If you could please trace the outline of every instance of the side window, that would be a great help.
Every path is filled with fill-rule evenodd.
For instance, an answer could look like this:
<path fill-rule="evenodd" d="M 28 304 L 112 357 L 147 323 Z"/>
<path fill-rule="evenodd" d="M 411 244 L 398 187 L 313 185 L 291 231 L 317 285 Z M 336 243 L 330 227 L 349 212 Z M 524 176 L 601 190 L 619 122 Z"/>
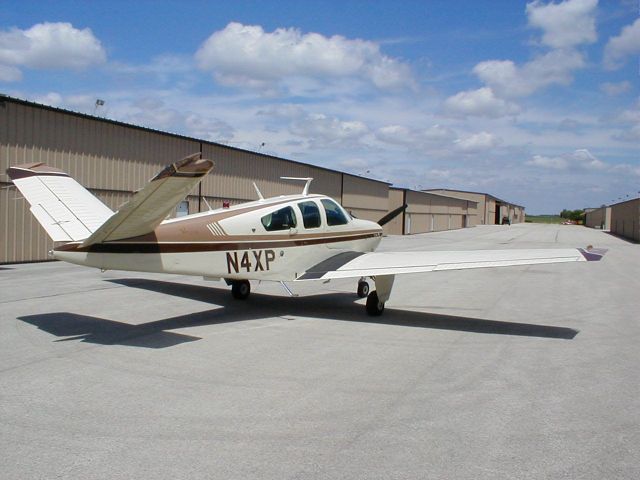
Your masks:
<path fill-rule="evenodd" d="M 321 202 L 325 210 L 327 219 L 327 223 L 329 226 L 342 225 L 348 223 L 348 218 L 340 207 L 334 202 L 330 200 L 326 199 L 322 199 Z"/>
<path fill-rule="evenodd" d="M 268 231 L 274 231 L 287 230 L 291 228 L 295 228 L 297 224 L 294 210 L 290 207 L 284 207 L 261 218 L 261 221 L 264 227 Z"/>
<path fill-rule="evenodd" d="M 302 214 L 303 222 L 305 229 L 317 228 L 321 226 L 321 221 L 320 212 L 318 207 L 315 202 L 309 201 L 298 203 L 298 207 L 299 207 Z"/>

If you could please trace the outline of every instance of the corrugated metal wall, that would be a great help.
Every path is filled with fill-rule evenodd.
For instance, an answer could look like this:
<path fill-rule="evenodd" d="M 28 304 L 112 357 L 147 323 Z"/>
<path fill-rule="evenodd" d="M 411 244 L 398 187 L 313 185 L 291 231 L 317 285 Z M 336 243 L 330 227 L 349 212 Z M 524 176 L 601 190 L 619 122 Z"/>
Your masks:
<path fill-rule="evenodd" d="M 498 214 L 498 225 L 504 216 L 509 216 L 511 223 L 521 223 L 525 221 L 525 209 L 521 206 L 510 204 L 485 193 L 460 191 L 443 189 L 431 189 L 430 192 L 438 193 L 456 198 L 465 199 L 477 202 L 477 206 L 475 212 L 470 206 L 470 221 L 478 222 L 474 224 L 469 224 L 466 226 L 471 226 L 481 224 L 491 225 L 496 224 L 496 211 Z"/>
<path fill-rule="evenodd" d="M 636 199 L 612 205 L 611 208 L 611 233 L 624 237 L 628 239 L 640 242 L 640 199 Z"/>
<path fill-rule="evenodd" d="M 592 228 L 610 229 L 611 223 L 611 207 L 601 207 L 587 212 L 585 216 L 585 226 Z"/>
<path fill-rule="evenodd" d="M 369 179 L 353 175 L 343 174 L 342 183 L 342 204 L 344 208 L 354 214 L 356 217 L 373 221 L 377 221 L 388 212 L 389 202 L 389 184 L 383 182 L 373 181 Z"/>
<path fill-rule="evenodd" d="M 468 192 L 443 189 L 432 189 L 428 191 L 459 199 L 468 200 L 475 203 L 475 205 L 470 204 L 469 211 L 469 222 L 468 226 L 473 226 L 485 224 L 493 224 L 493 217 L 489 222 L 487 218 L 488 213 L 487 208 L 487 195 L 482 193 Z"/>
<path fill-rule="evenodd" d="M 384 233 L 387 234 L 400 235 L 404 234 L 403 229 L 404 215 L 400 214 L 384 226 Z M 404 199 L 404 190 L 396 188 L 389 188 L 389 195 L 388 210 L 391 211 L 403 205 Z"/>
<path fill-rule="evenodd" d="M 461 228 L 465 227 L 465 218 L 468 226 L 476 225 L 478 216 L 469 212 L 477 212 L 477 203 L 468 200 L 455 198 L 437 194 L 410 190 L 391 188 L 389 198 L 389 210 L 402 206 L 403 198 L 408 206 L 404 215 L 404 234 L 410 234 L 423 233 Z M 389 234 L 403 234 L 402 221 L 392 221 Z"/>

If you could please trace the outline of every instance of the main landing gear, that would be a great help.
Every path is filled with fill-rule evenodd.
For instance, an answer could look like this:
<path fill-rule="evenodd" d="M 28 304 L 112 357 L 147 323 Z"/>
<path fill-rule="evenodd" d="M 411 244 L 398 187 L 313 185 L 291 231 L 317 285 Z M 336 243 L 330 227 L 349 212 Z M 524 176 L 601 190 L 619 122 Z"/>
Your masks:
<path fill-rule="evenodd" d="M 232 294 L 233 298 L 240 300 L 244 300 L 248 298 L 250 294 L 251 288 L 249 280 L 235 280 L 231 282 L 232 290 Z"/>
<path fill-rule="evenodd" d="M 375 281 L 376 290 L 369 292 L 369 286 L 363 276 L 358 283 L 358 296 L 362 298 L 367 297 L 366 306 L 366 311 L 369 316 L 381 316 L 385 308 L 385 303 L 389 298 L 394 280 L 394 275 L 382 275 L 371 278 Z"/>
<path fill-rule="evenodd" d="M 368 315 L 373 316 L 380 316 L 384 311 L 385 303 L 380 301 L 378 297 L 377 291 L 373 291 L 368 295 L 366 303 L 366 311 Z"/>

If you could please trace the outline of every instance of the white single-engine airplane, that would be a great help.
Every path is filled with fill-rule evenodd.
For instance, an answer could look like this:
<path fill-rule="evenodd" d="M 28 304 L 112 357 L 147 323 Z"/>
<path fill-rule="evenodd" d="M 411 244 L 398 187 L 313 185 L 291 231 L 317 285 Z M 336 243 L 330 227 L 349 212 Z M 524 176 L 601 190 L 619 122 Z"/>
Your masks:
<path fill-rule="evenodd" d="M 377 223 L 351 217 L 335 200 L 326 196 L 308 193 L 311 178 L 307 180 L 302 193 L 265 199 L 255 187 L 260 200 L 172 219 L 165 219 L 175 207 L 215 164 L 195 154 L 166 167 L 115 213 L 64 172 L 40 163 L 12 166 L 6 172 L 30 204 L 32 213 L 55 242 L 68 242 L 55 248 L 51 253 L 54 258 L 76 264 L 107 270 L 158 272 L 202 276 L 207 279 L 225 279 L 232 287 L 232 295 L 238 299 L 248 298 L 250 291 L 250 280 L 267 280 L 283 282 L 293 282 L 342 278 L 359 278 L 357 292 L 360 297 L 368 296 L 365 310 L 371 315 L 380 315 L 390 295 L 395 274 L 474 268 L 600 260 L 606 251 L 592 248 L 555 249 L 400 252 L 373 252 L 382 239 L 382 225 L 407 206 L 396 209 Z M 370 292 L 367 277 L 375 281 L 375 290 Z"/>

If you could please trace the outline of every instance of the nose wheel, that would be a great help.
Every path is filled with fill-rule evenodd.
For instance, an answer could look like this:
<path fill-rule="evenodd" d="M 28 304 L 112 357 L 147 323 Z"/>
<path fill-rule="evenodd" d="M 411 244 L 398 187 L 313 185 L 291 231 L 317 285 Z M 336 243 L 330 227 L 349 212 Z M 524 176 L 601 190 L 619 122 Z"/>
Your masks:
<path fill-rule="evenodd" d="M 248 280 L 236 280 L 231 283 L 232 289 L 232 294 L 233 298 L 240 300 L 244 300 L 248 298 L 251 290 L 250 283 Z"/>
<path fill-rule="evenodd" d="M 358 297 L 363 298 L 368 296 L 369 294 L 370 288 L 368 283 L 364 280 L 360 280 L 358 283 L 357 289 L 357 293 Z"/>

